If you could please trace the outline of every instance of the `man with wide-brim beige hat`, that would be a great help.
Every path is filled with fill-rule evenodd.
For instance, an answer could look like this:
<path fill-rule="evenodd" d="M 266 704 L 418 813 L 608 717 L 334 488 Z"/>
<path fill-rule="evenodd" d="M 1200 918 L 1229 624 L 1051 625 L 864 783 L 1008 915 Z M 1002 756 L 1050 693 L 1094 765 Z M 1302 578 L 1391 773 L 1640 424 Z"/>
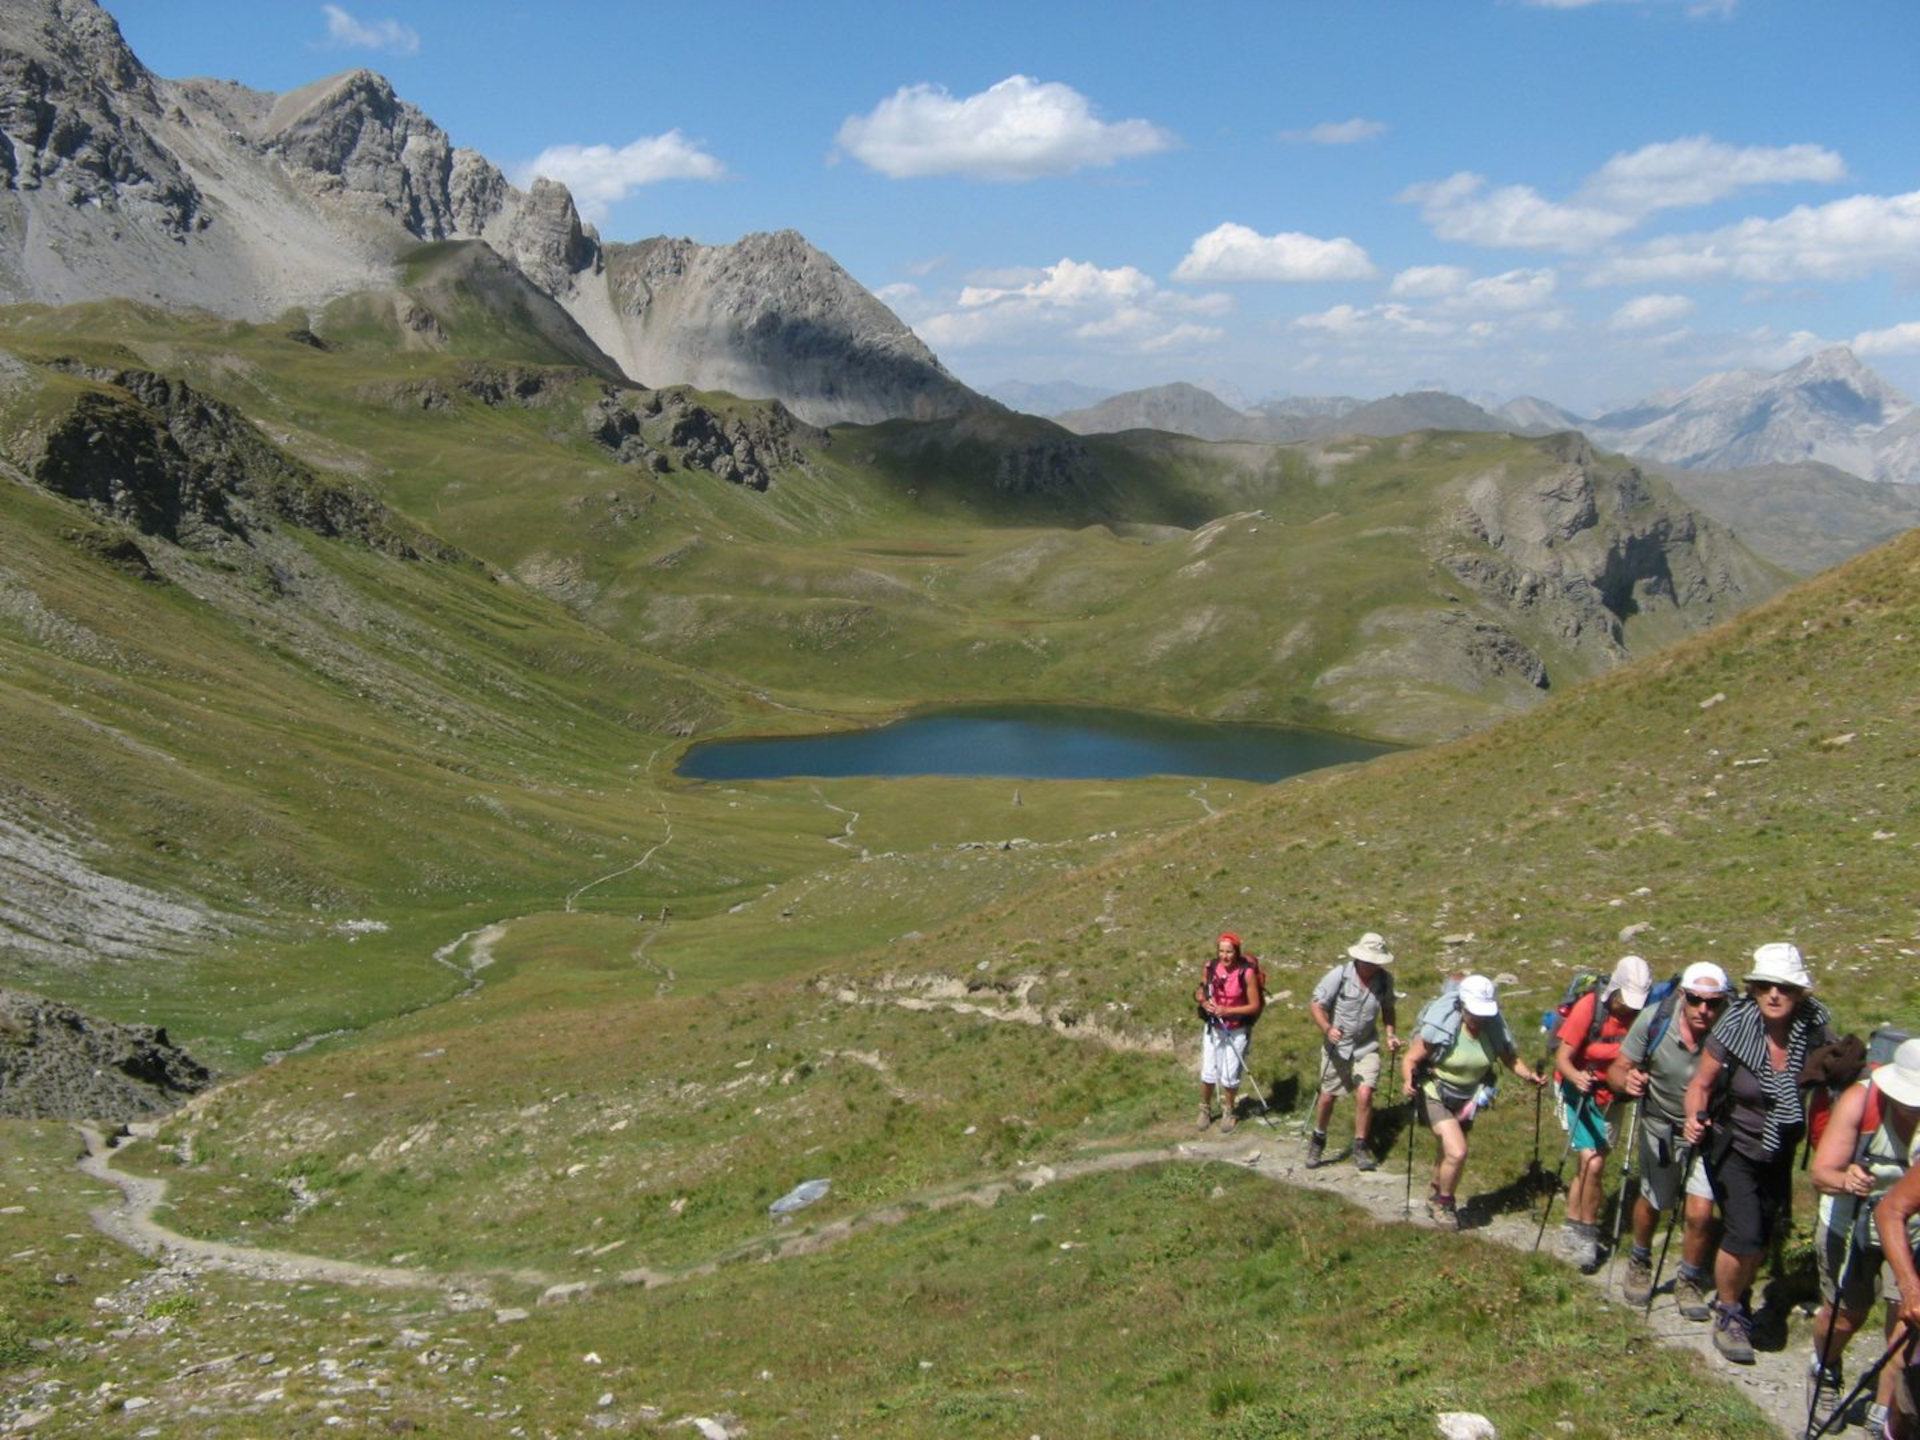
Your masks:
<path fill-rule="evenodd" d="M 1360 1171 L 1374 1171 L 1379 1163 L 1370 1146 L 1372 1103 L 1381 1070 L 1380 1044 L 1382 1031 L 1389 1051 L 1398 1050 L 1393 987 L 1388 972 L 1395 959 L 1379 932 L 1367 932 L 1346 950 L 1346 960 L 1327 971 L 1312 993 L 1309 1010 L 1323 1037 L 1314 1128 L 1307 1147 L 1306 1165 L 1316 1167 L 1324 1157 L 1327 1127 L 1337 1098 L 1350 1092 L 1355 1100 L 1353 1160 Z"/>
<path fill-rule="evenodd" d="M 1920 1040 L 1912 1037 L 1897 1047 L 1891 1060 L 1846 1089 L 1835 1102 L 1810 1167 L 1810 1179 L 1821 1196 L 1815 1242 L 1823 1304 L 1815 1318 L 1809 1374 L 1810 1412 L 1823 1420 L 1843 1393 L 1842 1357 L 1853 1336 L 1872 1313 L 1884 1266 L 1892 1265 L 1872 1222 L 1872 1206 L 1889 1192 L 1920 1153 Z M 1882 1425 L 1893 1394 L 1893 1367 L 1884 1367 L 1877 1399 Z M 1884 1298 L 1897 1309 L 1904 1293 L 1889 1274 Z"/>

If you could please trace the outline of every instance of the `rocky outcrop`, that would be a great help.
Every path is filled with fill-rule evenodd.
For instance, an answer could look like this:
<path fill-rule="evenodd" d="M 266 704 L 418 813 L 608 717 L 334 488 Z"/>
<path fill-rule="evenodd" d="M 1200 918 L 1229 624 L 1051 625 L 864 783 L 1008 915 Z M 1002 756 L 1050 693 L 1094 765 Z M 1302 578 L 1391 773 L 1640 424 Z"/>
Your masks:
<path fill-rule="evenodd" d="M 71 1007 L 18 990 L 0 989 L 0 1114 L 11 1118 L 89 1120 L 123 1123 L 170 1110 L 213 1082 L 211 1071 L 169 1040 L 166 1029 L 149 1025 L 124 1025 L 93 1018 Z"/>
<path fill-rule="evenodd" d="M 105 371 L 75 363 L 56 367 L 98 383 L 80 393 L 67 410 L 20 446 L 13 459 L 34 482 L 138 533 L 202 551 L 248 540 L 255 529 L 278 520 L 329 538 L 353 540 L 400 559 L 452 558 L 457 552 L 407 525 L 365 491 L 321 478 L 274 446 L 236 410 L 173 378 L 146 371 Z"/>
<path fill-rule="evenodd" d="M 1626 657 L 1625 628 L 1634 617 L 1662 613 L 1683 618 L 1687 628 L 1700 628 L 1730 614 L 1771 589 L 1730 534 L 1653 486 L 1635 466 L 1601 463 L 1583 436 L 1569 433 L 1546 438 L 1538 444 L 1554 463 L 1534 474 L 1485 473 L 1465 482 L 1454 519 L 1437 533 L 1430 548 L 1438 562 L 1471 589 L 1564 642 L 1609 665 Z"/>
<path fill-rule="evenodd" d="M 664 475 L 678 462 L 679 468 L 707 471 L 729 482 L 764 491 L 773 484 L 777 471 L 806 463 L 806 451 L 831 445 L 831 435 L 800 422 L 778 402 L 723 414 L 700 403 L 684 390 L 609 392 L 587 409 L 586 422 L 592 437 L 623 463 L 640 465 Z"/>
<path fill-rule="evenodd" d="M 151 76 L 129 50 L 112 19 L 87 0 L 50 0 L 43 4 L 9 4 L 6 15 L 8 43 L 0 51 L 0 178 L 8 192 L 46 192 L 57 205 L 97 208 L 152 225 L 168 235 L 183 236 L 206 224 L 200 191 L 181 164 L 151 137 L 146 125 L 161 114 L 161 103 Z"/>

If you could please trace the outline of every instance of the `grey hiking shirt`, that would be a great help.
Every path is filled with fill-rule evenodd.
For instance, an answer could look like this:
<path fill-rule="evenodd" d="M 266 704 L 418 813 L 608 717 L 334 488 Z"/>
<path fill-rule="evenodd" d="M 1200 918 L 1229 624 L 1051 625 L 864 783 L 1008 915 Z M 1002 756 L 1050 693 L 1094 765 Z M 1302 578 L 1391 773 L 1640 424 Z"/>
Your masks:
<path fill-rule="evenodd" d="M 1394 1020 L 1392 983 L 1385 968 L 1376 969 L 1371 987 L 1361 984 L 1355 963 L 1350 960 L 1327 972 L 1312 993 L 1311 1001 L 1326 1010 L 1332 1026 L 1342 1031 L 1342 1040 L 1330 1047 L 1342 1060 L 1369 1053 L 1379 1048 L 1378 1024 L 1383 1012 L 1390 1023 Z"/>

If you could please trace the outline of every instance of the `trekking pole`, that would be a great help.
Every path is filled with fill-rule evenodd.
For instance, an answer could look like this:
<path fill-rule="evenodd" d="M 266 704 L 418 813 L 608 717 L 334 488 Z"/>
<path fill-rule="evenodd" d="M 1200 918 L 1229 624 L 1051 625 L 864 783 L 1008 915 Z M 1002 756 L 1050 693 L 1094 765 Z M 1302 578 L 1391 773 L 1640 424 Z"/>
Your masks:
<path fill-rule="evenodd" d="M 1540 1160 L 1542 1115 L 1546 1085 L 1537 1085 L 1536 1089 L 1536 1103 L 1533 1130 L 1533 1149 L 1528 1171 L 1529 1193 L 1537 1193 L 1544 1175 Z M 1535 1073 L 1547 1074 L 1550 1055 L 1542 1060 Z"/>
<path fill-rule="evenodd" d="M 1660 1278 L 1669 1252 L 1674 1231 L 1682 1217 L 1687 1199 L 1687 1188 L 1699 1157 L 1698 1152 L 1683 1144 L 1678 1149 L 1686 1154 L 1670 1217 L 1643 1312 L 1644 1316 L 1650 1316 L 1654 1295 L 1658 1293 Z"/>
<path fill-rule="evenodd" d="M 1920 1342 L 1920 1331 L 1909 1332 L 1903 1329 L 1890 1342 L 1885 1350 L 1872 1366 L 1862 1373 L 1852 1389 L 1819 1426 L 1808 1433 L 1807 1440 L 1815 1440 L 1834 1431 L 1837 1425 L 1845 1425 L 1846 1415 L 1855 1403 L 1876 1380 L 1880 1373 L 1899 1351 L 1905 1349 L 1908 1353 L 1906 1363 L 1912 1363 L 1916 1342 Z"/>
<path fill-rule="evenodd" d="M 1548 1193 L 1531 1253 L 1537 1253 L 1542 1240 L 1555 1196 L 1559 1193 L 1567 1161 L 1573 1152 L 1574 1144 L 1574 1124 L 1584 1107 L 1589 1103 L 1586 1095 L 1576 1091 L 1576 1100 L 1570 1110 L 1568 1125 L 1568 1141 L 1555 1174 L 1553 1184 Z"/>
<path fill-rule="evenodd" d="M 1641 1105 L 1636 1099 L 1631 1105 L 1620 1184 L 1616 1204 L 1616 1226 L 1608 1261 L 1605 1283 L 1609 1284 L 1621 1239 L 1625 1231 L 1630 1208 L 1629 1189 L 1633 1188 L 1637 1199 L 1638 1178 L 1636 1169 L 1637 1153 L 1637 1129 Z"/>
<path fill-rule="evenodd" d="M 1814 1417 L 1821 1391 L 1825 1388 L 1824 1381 L 1832 1356 L 1834 1338 L 1842 1298 L 1846 1292 L 1855 1256 L 1855 1220 L 1857 1216 L 1859 1196 L 1836 1197 L 1831 1211 L 1830 1224 L 1841 1220 L 1841 1200 L 1850 1202 L 1846 1211 L 1846 1236 L 1842 1261 L 1836 1272 L 1834 1284 L 1834 1299 L 1827 1307 L 1828 1324 L 1817 1358 L 1818 1371 L 1809 1396 L 1807 1420 L 1803 1431 L 1812 1432 L 1816 1423 Z"/>
<path fill-rule="evenodd" d="M 1407 1133 L 1408 1137 L 1408 1156 L 1406 1174 L 1406 1194 L 1404 1208 L 1406 1214 L 1411 1214 L 1411 1198 L 1413 1185 L 1415 1134 L 1418 1128 L 1419 1103 L 1417 1088 L 1415 1097 L 1408 1101 Z"/>

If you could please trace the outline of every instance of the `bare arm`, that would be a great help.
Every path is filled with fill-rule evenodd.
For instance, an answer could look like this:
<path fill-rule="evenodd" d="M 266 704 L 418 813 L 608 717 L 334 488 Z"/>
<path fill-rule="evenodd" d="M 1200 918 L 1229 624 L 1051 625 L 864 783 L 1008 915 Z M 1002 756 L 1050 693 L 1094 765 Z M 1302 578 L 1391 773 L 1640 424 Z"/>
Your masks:
<path fill-rule="evenodd" d="M 1876 1207 L 1874 1217 L 1887 1263 L 1902 1297 L 1900 1319 L 1910 1328 L 1920 1325 L 1920 1267 L 1916 1267 L 1907 1231 L 1908 1222 L 1920 1209 L 1920 1163 L 1908 1169 Z"/>
<path fill-rule="evenodd" d="M 1851 1084 L 1835 1104 L 1810 1165 L 1810 1179 L 1815 1189 L 1829 1195 L 1868 1195 L 1872 1189 L 1873 1178 L 1869 1171 L 1853 1162 L 1865 1109 L 1866 1087 Z"/>
<path fill-rule="evenodd" d="M 1686 1092 L 1685 1107 L 1684 1139 L 1688 1146 L 1697 1146 L 1707 1129 L 1710 1122 L 1702 1118 L 1708 1110 L 1714 1085 L 1724 1067 L 1724 1062 L 1710 1050 L 1703 1054 Z"/>
<path fill-rule="evenodd" d="M 1328 1043 L 1336 1043 L 1340 1037 L 1332 1025 L 1329 1010 L 1316 999 L 1310 1003 L 1309 1009 L 1312 1017 Z"/>
<path fill-rule="evenodd" d="M 1431 1051 L 1423 1035 L 1417 1035 L 1403 1054 L 1401 1064 L 1403 1087 L 1403 1094 L 1411 1098 L 1415 1092 L 1414 1076 Z"/>
<path fill-rule="evenodd" d="M 1591 1075 L 1577 1064 L 1575 1058 L 1575 1048 L 1572 1042 L 1562 1039 L 1556 1044 L 1554 1056 L 1554 1069 L 1559 1076 L 1580 1093 L 1587 1094 L 1594 1084 Z"/>
<path fill-rule="evenodd" d="M 1526 1066 L 1521 1060 L 1516 1050 L 1510 1049 L 1502 1055 L 1502 1063 L 1518 1079 L 1536 1086 L 1546 1085 L 1549 1077 Z"/>

